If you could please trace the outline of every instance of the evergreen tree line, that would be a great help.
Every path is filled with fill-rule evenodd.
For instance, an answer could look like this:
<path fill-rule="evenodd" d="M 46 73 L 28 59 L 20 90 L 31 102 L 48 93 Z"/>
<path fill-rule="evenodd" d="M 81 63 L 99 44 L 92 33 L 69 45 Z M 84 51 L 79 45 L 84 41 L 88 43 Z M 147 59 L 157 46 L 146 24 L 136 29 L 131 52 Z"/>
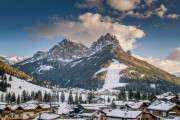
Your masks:
<path fill-rule="evenodd" d="M 75 98 L 73 98 L 72 91 L 69 92 L 68 101 L 67 100 L 68 104 L 75 104 L 88 103 L 86 102 L 91 103 L 92 103 L 92 99 L 96 97 L 95 96 L 93 92 L 88 93 L 87 100 L 88 101 L 83 101 L 81 92 L 78 96 L 78 93 L 75 94 Z M 65 102 L 65 96 L 64 91 L 62 91 L 60 96 L 60 100 L 62 103 Z"/>
<path fill-rule="evenodd" d="M 12 85 L 7 83 L 7 78 L 6 74 L 2 74 L 0 84 L 0 91 L 5 92 L 7 91 L 7 87 L 12 87 L 10 86 Z M 12 76 L 10 76 L 9 79 L 9 81 L 12 81 Z"/>
<path fill-rule="evenodd" d="M 139 100 L 149 100 L 155 95 L 159 95 L 159 93 L 158 92 L 154 93 L 155 92 L 148 93 L 144 92 L 144 93 L 139 92 L 141 91 L 134 91 L 131 89 L 129 89 L 128 92 L 128 96 L 126 94 L 125 90 L 120 90 L 119 94 L 117 96 L 117 100 L 126 101 L 127 100 L 127 96 L 129 100 L 134 100 L 132 99 Z"/>
<path fill-rule="evenodd" d="M 16 96 L 15 93 L 11 92 L 7 92 L 6 94 L 1 94 L 0 99 L 1 102 L 7 102 L 8 104 L 15 103 L 17 104 L 24 103 L 31 100 L 35 100 L 39 102 L 54 102 L 56 99 L 57 95 L 45 92 L 43 97 L 41 90 L 40 92 L 40 90 L 37 92 L 32 91 L 30 95 L 27 91 L 24 90 L 21 94 L 21 95 Z"/>

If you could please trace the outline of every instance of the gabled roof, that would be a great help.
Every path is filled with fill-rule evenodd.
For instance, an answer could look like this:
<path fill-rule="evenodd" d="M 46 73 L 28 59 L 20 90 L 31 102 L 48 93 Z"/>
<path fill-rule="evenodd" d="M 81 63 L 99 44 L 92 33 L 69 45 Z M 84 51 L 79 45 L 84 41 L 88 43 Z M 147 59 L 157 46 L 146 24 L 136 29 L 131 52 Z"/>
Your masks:
<path fill-rule="evenodd" d="M 7 108 L 11 110 L 11 108 L 9 106 L 5 105 L 0 105 L 0 110 L 3 110 Z"/>
<path fill-rule="evenodd" d="M 22 106 L 18 105 L 9 105 L 7 106 L 13 110 L 13 111 L 19 108 L 20 106 L 23 110 L 24 108 Z"/>
<path fill-rule="evenodd" d="M 142 115 L 142 111 L 124 111 L 119 109 L 115 109 L 113 110 L 109 112 L 108 112 L 106 116 L 108 117 L 121 118 L 128 118 L 132 119 L 137 118 L 141 113 Z"/>
<path fill-rule="evenodd" d="M 167 102 L 161 101 L 160 102 L 160 103 L 149 105 L 151 106 L 147 107 L 147 109 L 152 110 L 166 111 L 168 111 L 174 107 L 177 106 L 175 103 L 172 103 L 168 101 Z"/>
<path fill-rule="evenodd" d="M 97 111 L 98 113 L 98 110 L 89 109 L 85 109 L 81 111 L 79 115 L 81 116 L 85 116 L 89 117 L 93 116 Z"/>

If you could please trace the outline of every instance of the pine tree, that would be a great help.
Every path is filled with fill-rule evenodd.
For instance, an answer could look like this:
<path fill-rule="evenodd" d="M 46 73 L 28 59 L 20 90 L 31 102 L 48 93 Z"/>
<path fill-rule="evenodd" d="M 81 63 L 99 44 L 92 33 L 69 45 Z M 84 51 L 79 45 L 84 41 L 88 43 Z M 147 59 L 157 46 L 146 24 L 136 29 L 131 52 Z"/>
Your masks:
<path fill-rule="evenodd" d="M 131 88 L 129 91 L 129 99 L 131 100 L 133 97 L 133 93 Z"/>
<path fill-rule="evenodd" d="M 17 104 L 20 104 L 21 101 L 20 98 L 21 100 L 20 96 L 21 95 L 18 95 L 17 100 Z"/>
<path fill-rule="evenodd" d="M 116 104 L 114 102 L 114 100 L 113 100 L 110 106 L 112 108 L 110 109 L 115 109 L 116 108 Z"/>
<path fill-rule="evenodd" d="M 31 96 L 30 96 L 33 101 L 35 98 L 35 92 L 33 90 L 31 93 Z"/>
<path fill-rule="evenodd" d="M 12 81 L 12 76 L 10 74 L 9 81 Z"/>
<path fill-rule="evenodd" d="M 40 102 L 42 102 L 42 93 L 40 89 L 37 94 L 38 95 L 37 98 L 38 96 L 37 100 Z"/>
<path fill-rule="evenodd" d="M 117 100 L 121 100 L 121 91 L 118 93 Z"/>
<path fill-rule="evenodd" d="M 143 93 L 142 98 L 144 100 L 148 99 L 147 98 L 147 94 L 145 93 Z"/>
<path fill-rule="evenodd" d="M 48 102 L 52 102 L 51 97 L 51 93 L 48 93 Z"/>
<path fill-rule="evenodd" d="M 81 93 L 80 92 L 79 99 L 79 103 L 83 103 L 83 101 Z"/>
<path fill-rule="evenodd" d="M 109 96 L 108 97 L 107 101 L 109 104 L 111 100 Z"/>
<path fill-rule="evenodd" d="M 11 103 L 14 102 L 16 102 L 16 97 L 14 92 L 11 97 Z"/>
<path fill-rule="evenodd" d="M 68 99 L 68 103 L 71 104 L 73 104 L 73 100 L 72 91 L 70 91 Z"/>
<path fill-rule="evenodd" d="M 6 73 L 5 75 L 4 73 L 3 80 L 5 80 L 6 82 L 7 78 Z"/>
<path fill-rule="evenodd" d="M 75 104 L 78 104 L 79 102 L 78 97 L 78 93 L 76 93 L 75 98 Z"/>
<path fill-rule="evenodd" d="M 134 96 L 137 100 L 141 100 L 140 90 L 139 92 L 138 90 Z"/>
<path fill-rule="evenodd" d="M 62 103 L 66 100 L 65 99 L 64 91 L 62 91 L 61 94 L 60 99 Z"/>
<path fill-rule="evenodd" d="M 1 102 L 4 102 L 4 94 L 2 92 L 1 97 Z"/>
<path fill-rule="evenodd" d="M 48 95 L 46 91 L 45 91 L 43 99 L 44 102 L 48 102 Z"/>
<path fill-rule="evenodd" d="M 29 101 L 28 100 L 27 92 L 24 90 L 23 89 L 21 96 L 22 94 L 21 98 L 22 96 L 22 103 Z"/>

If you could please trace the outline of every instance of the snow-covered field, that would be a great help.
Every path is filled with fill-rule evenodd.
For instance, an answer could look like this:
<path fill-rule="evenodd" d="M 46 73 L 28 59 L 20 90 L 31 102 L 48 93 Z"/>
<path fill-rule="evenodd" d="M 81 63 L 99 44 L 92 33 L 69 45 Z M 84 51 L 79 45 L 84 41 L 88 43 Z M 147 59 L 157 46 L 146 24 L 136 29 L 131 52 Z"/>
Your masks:
<path fill-rule="evenodd" d="M 7 79 L 8 77 L 7 82 L 7 83 L 11 84 L 11 88 L 7 88 L 7 92 L 14 92 L 16 95 L 16 97 L 19 93 L 19 95 L 21 94 L 23 90 L 25 90 L 30 93 L 33 91 L 38 92 L 40 90 L 41 90 L 43 94 L 45 91 L 50 92 L 51 90 L 47 88 L 46 88 L 33 84 L 26 81 L 12 76 L 12 81 L 9 81 L 9 75 L 7 75 Z"/>
<path fill-rule="evenodd" d="M 126 69 L 127 66 L 121 63 L 118 62 L 120 61 L 114 60 L 113 61 L 109 66 L 107 69 L 107 72 L 105 80 L 105 84 L 104 84 L 102 89 L 110 89 L 116 87 L 125 86 L 125 85 L 124 83 L 120 83 L 119 81 L 120 77 L 120 74 L 119 74 L 121 70 Z M 100 70 L 98 71 L 103 71 L 106 69 L 102 68 L 104 70 Z"/>

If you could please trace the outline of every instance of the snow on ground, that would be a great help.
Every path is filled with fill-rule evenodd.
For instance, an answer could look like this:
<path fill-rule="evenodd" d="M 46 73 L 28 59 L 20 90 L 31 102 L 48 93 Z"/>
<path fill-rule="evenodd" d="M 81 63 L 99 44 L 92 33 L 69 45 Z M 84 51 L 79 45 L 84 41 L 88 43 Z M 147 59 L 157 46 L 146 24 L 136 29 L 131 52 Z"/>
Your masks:
<path fill-rule="evenodd" d="M 16 95 L 16 97 L 19 93 L 19 95 L 21 94 L 23 90 L 25 90 L 30 93 L 33 91 L 38 92 L 40 89 L 44 95 L 44 93 L 45 91 L 50 92 L 51 90 L 47 88 L 42 87 L 28 82 L 26 81 L 12 76 L 12 81 L 9 81 L 9 75 L 7 75 L 7 79 L 8 77 L 7 82 L 7 83 L 11 84 L 11 88 L 8 87 L 7 90 L 7 92 L 14 92 Z"/>
<path fill-rule="evenodd" d="M 113 61 L 109 66 L 107 69 L 107 73 L 106 75 L 105 82 L 102 89 L 110 89 L 116 87 L 125 86 L 125 84 L 123 83 L 119 83 L 120 74 L 119 74 L 121 70 L 126 69 L 127 66 L 121 63 L 118 62 L 120 61 L 114 60 Z"/>
<path fill-rule="evenodd" d="M 69 105 L 65 102 L 63 103 L 59 102 L 60 107 L 58 109 L 58 114 L 68 114 L 70 110 L 71 112 L 72 109 L 70 105 Z"/>
<path fill-rule="evenodd" d="M 38 71 L 39 72 L 43 71 L 47 71 L 51 69 L 53 69 L 53 67 L 51 66 L 41 65 Z"/>
<path fill-rule="evenodd" d="M 73 67 L 77 64 L 83 61 L 81 60 L 75 62 L 70 66 Z"/>
<path fill-rule="evenodd" d="M 102 68 L 94 74 L 94 77 L 96 77 L 96 75 L 102 72 L 107 71 L 107 68 Z"/>

